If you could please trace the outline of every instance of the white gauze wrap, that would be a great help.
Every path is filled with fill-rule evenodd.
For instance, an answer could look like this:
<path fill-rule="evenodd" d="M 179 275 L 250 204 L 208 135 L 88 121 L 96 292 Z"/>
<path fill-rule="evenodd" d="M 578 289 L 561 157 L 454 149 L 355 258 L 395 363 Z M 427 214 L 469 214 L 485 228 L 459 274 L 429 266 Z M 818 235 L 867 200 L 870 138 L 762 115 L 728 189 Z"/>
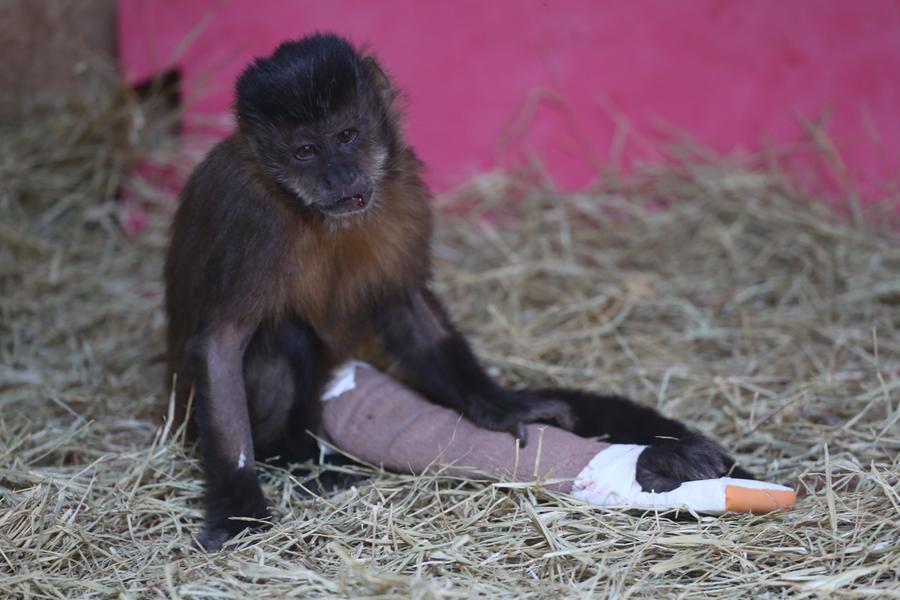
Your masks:
<path fill-rule="evenodd" d="M 360 361 L 348 361 L 337 367 L 322 396 L 322 401 L 327 401 L 355 388 L 356 387 L 355 376 L 356 367 L 364 367 L 371 368 L 368 364 Z"/>
<path fill-rule="evenodd" d="M 668 492 L 644 492 L 636 479 L 636 464 L 639 456 L 647 445 L 613 444 L 594 457 L 575 479 L 572 490 L 573 496 L 598 506 L 623 509 L 664 510 L 683 508 L 699 513 L 718 514 L 726 513 L 726 486 L 730 484 L 746 488 L 765 489 L 789 489 L 769 483 L 735 478 L 722 478 L 684 482 L 678 487 Z"/>
<path fill-rule="evenodd" d="M 371 368 L 369 364 L 359 361 L 348 361 L 336 368 L 331 380 L 327 383 L 321 399 L 323 402 L 335 398 L 356 387 L 355 370 L 359 367 L 364 367 Z M 324 443 L 321 439 L 316 441 L 319 451 L 319 463 L 323 462 L 323 457 L 336 453 L 333 449 Z"/>

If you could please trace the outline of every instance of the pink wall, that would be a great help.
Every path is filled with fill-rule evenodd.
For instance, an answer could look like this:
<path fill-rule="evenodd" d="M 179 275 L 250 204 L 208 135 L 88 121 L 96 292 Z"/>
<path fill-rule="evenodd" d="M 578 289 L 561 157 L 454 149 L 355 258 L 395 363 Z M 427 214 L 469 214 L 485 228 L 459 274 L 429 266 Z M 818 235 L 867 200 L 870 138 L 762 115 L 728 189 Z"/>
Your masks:
<path fill-rule="evenodd" d="M 797 116 L 814 119 L 828 112 L 828 132 L 837 143 L 851 179 L 871 196 L 875 188 L 897 190 L 900 159 L 900 2 L 889 0 L 755 0 L 750 3 L 724 0 L 595 2 L 572 0 L 456 0 L 451 2 L 336 0 L 328 2 L 288 0 L 120 0 L 119 24 L 122 64 L 129 81 L 138 82 L 175 65 L 182 71 L 188 96 L 202 95 L 189 106 L 189 120 L 228 111 L 234 79 L 251 57 L 270 52 L 280 41 L 318 30 L 336 32 L 371 47 L 408 96 L 409 138 L 429 166 L 432 186 L 442 190 L 474 173 L 540 156 L 559 183 L 571 189 L 590 183 L 597 164 L 607 164 L 621 154 L 627 164 L 635 160 L 659 160 L 660 141 L 671 131 L 685 132 L 703 144 L 721 151 L 772 143 L 782 145 L 803 139 Z"/>

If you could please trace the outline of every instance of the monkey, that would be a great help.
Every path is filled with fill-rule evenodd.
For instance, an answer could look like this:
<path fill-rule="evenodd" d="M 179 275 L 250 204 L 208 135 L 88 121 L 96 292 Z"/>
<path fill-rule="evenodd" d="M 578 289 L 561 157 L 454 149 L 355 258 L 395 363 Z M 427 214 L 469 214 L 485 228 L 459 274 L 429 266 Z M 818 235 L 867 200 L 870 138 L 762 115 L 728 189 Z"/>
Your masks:
<path fill-rule="evenodd" d="M 254 59 L 236 82 L 236 131 L 212 149 L 184 183 L 173 221 L 164 271 L 168 369 L 179 411 L 197 433 L 205 478 L 205 523 L 198 541 L 211 553 L 244 528 L 263 526 L 270 515 L 256 472 L 256 461 L 273 457 L 296 464 L 318 455 L 315 439 L 307 433 L 318 431 L 320 394 L 333 367 L 350 358 L 369 362 L 440 405 L 455 409 L 480 427 L 512 433 L 526 443 L 524 423 L 541 421 L 612 441 L 654 444 L 654 451 L 639 468 L 642 485 L 671 488 L 688 479 L 723 476 L 735 463 L 714 441 L 629 400 L 569 390 L 515 390 L 500 385 L 488 375 L 431 286 L 430 242 L 433 230 L 431 195 L 423 180 L 423 164 L 405 140 L 396 88 L 374 57 L 334 34 L 316 34 L 281 44 L 270 56 Z"/>

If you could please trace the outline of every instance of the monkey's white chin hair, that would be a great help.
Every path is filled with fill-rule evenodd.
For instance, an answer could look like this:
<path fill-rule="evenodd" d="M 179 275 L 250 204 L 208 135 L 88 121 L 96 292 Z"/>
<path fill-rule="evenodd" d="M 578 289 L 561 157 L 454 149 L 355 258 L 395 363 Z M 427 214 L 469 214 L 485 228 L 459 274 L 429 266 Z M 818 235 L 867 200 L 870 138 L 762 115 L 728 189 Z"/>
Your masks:
<path fill-rule="evenodd" d="M 331 214 L 321 211 L 323 218 L 323 223 L 328 232 L 333 233 L 342 230 L 352 229 L 363 225 L 374 219 L 374 215 L 378 212 L 379 206 L 379 201 L 378 189 L 376 186 L 373 190 L 365 209 L 351 213 L 342 215 L 338 214 Z M 292 181 L 282 177 L 280 180 L 301 202 L 303 198 L 313 196 L 308 191 L 299 187 Z M 312 207 L 305 202 L 302 203 L 309 208 Z"/>

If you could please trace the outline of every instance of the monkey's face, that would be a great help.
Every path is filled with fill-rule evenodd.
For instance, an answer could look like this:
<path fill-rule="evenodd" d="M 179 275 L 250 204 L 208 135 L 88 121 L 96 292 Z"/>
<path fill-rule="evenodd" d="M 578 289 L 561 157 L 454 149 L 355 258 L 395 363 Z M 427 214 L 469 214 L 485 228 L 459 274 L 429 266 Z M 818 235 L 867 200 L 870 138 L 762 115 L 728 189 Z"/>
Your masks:
<path fill-rule="evenodd" d="M 380 141 L 381 137 L 373 122 L 358 110 L 351 109 L 317 122 L 278 132 L 269 132 L 272 136 L 254 136 L 256 149 L 268 174 L 293 193 L 299 203 L 328 217 L 338 219 L 364 213 L 377 203 L 377 193 L 388 151 Z"/>

